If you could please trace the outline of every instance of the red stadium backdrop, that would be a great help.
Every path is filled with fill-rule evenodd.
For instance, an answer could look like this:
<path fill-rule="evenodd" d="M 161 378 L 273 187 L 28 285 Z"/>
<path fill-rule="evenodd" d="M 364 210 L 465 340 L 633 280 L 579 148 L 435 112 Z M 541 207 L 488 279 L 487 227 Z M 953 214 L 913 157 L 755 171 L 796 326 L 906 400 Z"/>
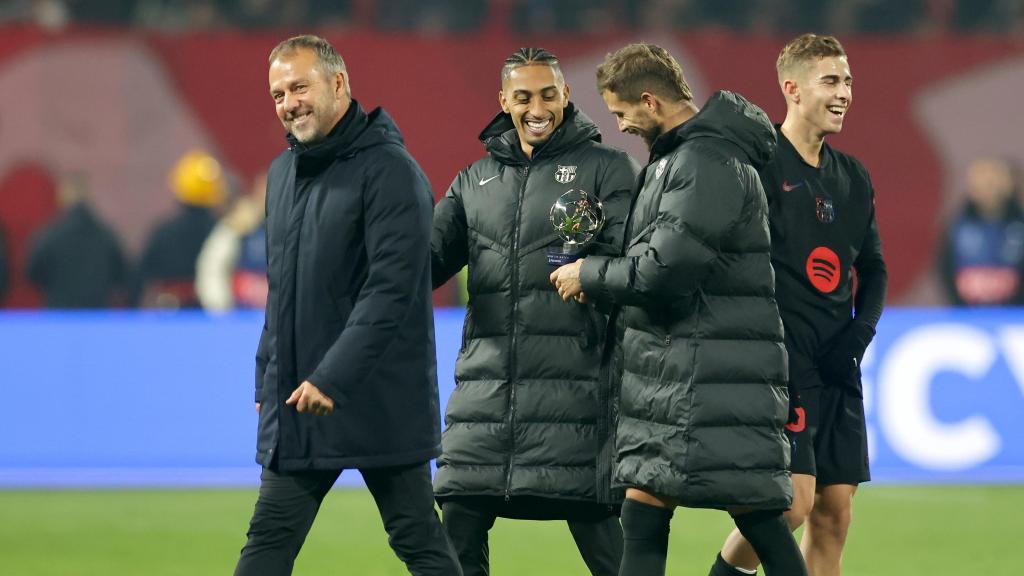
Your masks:
<path fill-rule="evenodd" d="M 196 146 L 212 150 L 237 173 L 243 186 L 284 147 L 283 134 L 266 87 L 267 53 L 286 34 L 262 35 L 231 33 L 181 35 L 81 29 L 54 35 L 32 28 L 0 27 L 0 87 L 6 104 L 0 112 L 0 220 L 13 258 L 13 286 L 4 304 L 9 307 L 36 306 L 40 299 L 24 282 L 23 263 L 29 234 L 55 211 L 53 178 L 65 171 L 87 174 L 99 212 L 120 230 L 130 251 L 136 254 L 149 229 L 173 207 L 165 176 L 180 154 Z M 880 226 L 890 269 L 890 302 L 905 304 L 939 303 L 931 273 L 943 220 L 956 205 L 965 164 L 978 155 L 997 154 L 1024 161 L 1024 115 L 1016 112 L 1015 98 L 1024 90 L 1024 43 L 971 37 L 891 40 L 848 38 L 845 42 L 856 81 L 854 105 L 844 131 L 832 143 L 858 156 L 871 171 L 877 192 Z M 348 63 L 354 96 L 368 107 L 383 105 L 397 121 L 414 156 L 422 163 L 439 197 L 457 172 L 483 153 L 476 135 L 497 110 L 498 72 L 504 57 L 522 45 L 542 45 L 560 56 L 576 103 L 601 125 L 606 140 L 643 159 L 645 152 L 637 140 L 617 133 L 593 86 L 593 70 L 604 54 L 628 42 L 643 39 L 665 45 L 681 62 L 699 101 L 718 89 L 736 90 L 762 106 L 778 122 L 785 109 L 776 84 L 773 61 L 786 38 L 750 38 L 714 33 L 639 38 L 622 35 L 520 37 L 490 33 L 443 39 L 367 33 L 326 33 Z"/>

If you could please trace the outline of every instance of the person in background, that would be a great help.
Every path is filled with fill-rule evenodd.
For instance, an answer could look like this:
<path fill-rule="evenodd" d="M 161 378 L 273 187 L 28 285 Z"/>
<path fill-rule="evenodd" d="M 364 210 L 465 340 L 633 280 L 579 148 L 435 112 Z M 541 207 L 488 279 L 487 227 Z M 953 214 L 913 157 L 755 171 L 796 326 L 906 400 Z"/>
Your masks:
<path fill-rule="evenodd" d="M 57 199 L 62 212 L 34 236 L 30 244 L 27 268 L 28 279 L 44 294 L 45 306 L 49 308 L 100 308 L 122 303 L 127 279 L 127 268 L 120 242 L 115 232 L 96 215 L 89 201 L 87 186 L 84 176 L 76 174 L 67 174 L 59 180 Z"/>
<path fill-rule="evenodd" d="M 228 195 L 228 186 L 224 172 L 218 160 L 204 151 L 194 150 L 184 155 L 170 173 L 170 185 L 178 201 L 178 212 L 157 226 L 148 239 L 139 262 L 133 300 L 136 305 L 148 308 L 197 308 L 200 304 L 195 291 L 196 266 L 200 251 L 210 232 L 217 223 L 217 211 L 224 203 Z"/>
<path fill-rule="evenodd" d="M 253 181 L 250 194 L 237 199 L 227 214 L 218 222 L 205 241 L 197 260 L 195 290 L 204 309 L 213 312 L 222 312 L 237 308 L 261 309 L 265 308 L 268 288 L 267 281 L 266 235 L 264 226 L 265 212 L 266 172 L 258 174 Z"/>
<path fill-rule="evenodd" d="M 940 275 L 949 301 L 958 306 L 1018 306 L 1024 303 L 1024 214 L 1018 201 L 1018 184 L 1013 166 L 1006 160 L 998 158 L 981 158 L 970 164 L 967 175 L 967 197 L 961 211 L 948 223 L 940 256 Z"/>

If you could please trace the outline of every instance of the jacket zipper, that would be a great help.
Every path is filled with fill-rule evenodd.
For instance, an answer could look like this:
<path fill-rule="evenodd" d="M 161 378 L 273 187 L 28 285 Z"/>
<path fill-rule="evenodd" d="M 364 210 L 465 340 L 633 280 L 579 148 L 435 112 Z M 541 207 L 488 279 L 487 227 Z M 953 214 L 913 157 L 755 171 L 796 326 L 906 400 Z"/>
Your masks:
<path fill-rule="evenodd" d="M 598 419 L 598 439 L 600 443 L 595 465 L 596 470 L 596 493 L 598 502 L 602 503 L 610 499 L 610 481 L 606 472 L 611 465 L 611 461 L 606 459 L 607 448 L 611 439 L 612 414 L 609 384 L 611 380 L 607 376 L 610 372 L 600 368 L 597 375 L 598 395 L 598 406 L 605 409 L 604 417 Z M 604 347 L 602 343 L 602 356 L 604 352 Z M 602 361 L 602 366 L 606 365 Z"/>
<path fill-rule="evenodd" d="M 607 366 L 607 370 L 599 371 L 599 401 L 604 401 L 605 411 L 605 420 L 599 423 L 599 430 L 603 429 L 605 441 L 609 448 L 598 453 L 597 466 L 601 469 L 609 469 L 607 473 L 598 472 L 596 486 L 599 500 L 612 498 L 611 480 L 614 473 L 616 454 L 615 439 L 617 435 L 618 407 L 620 391 L 617 385 L 615 375 L 622 367 L 618 355 L 620 343 L 617 338 L 617 324 L 622 310 L 621 306 L 614 306 L 609 313 L 602 340 L 602 366 Z M 643 189 L 648 165 L 635 177 L 621 243 L 619 247 L 620 255 L 624 255 L 632 237 L 633 218 L 637 202 Z"/>
<path fill-rule="evenodd" d="M 509 501 L 511 497 L 511 480 L 514 454 L 515 450 L 515 421 L 517 362 L 517 329 L 518 299 L 519 237 L 520 233 L 523 201 L 530 168 L 528 164 L 523 169 L 523 179 L 522 184 L 519 188 L 516 207 L 516 218 L 514 224 L 512 250 L 510 260 L 511 264 L 512 326 L 512 333 L 510 345 L 509 396 L 509 448 L 507 466 L 505 494 L 505 502 Z"/>

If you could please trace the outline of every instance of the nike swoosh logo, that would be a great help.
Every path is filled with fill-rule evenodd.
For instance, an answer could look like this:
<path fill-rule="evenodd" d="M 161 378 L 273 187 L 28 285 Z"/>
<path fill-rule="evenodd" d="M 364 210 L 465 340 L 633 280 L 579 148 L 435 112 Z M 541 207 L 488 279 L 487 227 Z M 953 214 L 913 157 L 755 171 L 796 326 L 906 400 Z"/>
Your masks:
<path fill-rule="evenodd" d="M 499 177 L 499 175 L 496 175 L 486 179 L 482 179 L 479 181 L 479 185 L 482 186 L 495 179 Z"/>
<path fill-rule="evenodd" d="M 795 184 L 791 184 L 785 180 L 782 185 L 782 191 L 789 192 L 801 186 L 805 183 L 802 181 Z"/>

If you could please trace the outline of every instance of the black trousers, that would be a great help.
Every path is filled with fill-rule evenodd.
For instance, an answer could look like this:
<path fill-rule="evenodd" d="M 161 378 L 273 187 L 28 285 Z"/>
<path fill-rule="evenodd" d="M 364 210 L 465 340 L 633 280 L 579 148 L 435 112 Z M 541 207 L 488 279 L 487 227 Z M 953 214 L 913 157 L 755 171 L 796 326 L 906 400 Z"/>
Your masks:
<path fill-rule="evenodd" d="M 277 472 L 263 468 L 258 499 L 248 532 L 248 538 L 234 572 L 235 576 L 277 576 L 291 574 L 294 563 L 325 496 L 342 471 L 327 471 Z M 391 547 L 414 576 L 461 575 L 457 558 L 435 512 L 429 465 L 425 462 L 410 466 L 387 468 L 361 469 L 361 473 L 378 507 Z"/>
<path fill-rule="evenodd" d="M 444 527 L 458 555 L 464 576 L 489 576 L 489 553 L 488 534 L 499 514 L 492 508 L 467 499 L 453 498 L 442 503 L 442 510 Z M 610 514 L 588 518 L 580 517 L 566 521 L 580 553 L 591 574 L 598 576 L 618 576 L 623 550 L 622 529 L 616 514 Z M 516 554 L 528 554 L 518 550 Z"/>

